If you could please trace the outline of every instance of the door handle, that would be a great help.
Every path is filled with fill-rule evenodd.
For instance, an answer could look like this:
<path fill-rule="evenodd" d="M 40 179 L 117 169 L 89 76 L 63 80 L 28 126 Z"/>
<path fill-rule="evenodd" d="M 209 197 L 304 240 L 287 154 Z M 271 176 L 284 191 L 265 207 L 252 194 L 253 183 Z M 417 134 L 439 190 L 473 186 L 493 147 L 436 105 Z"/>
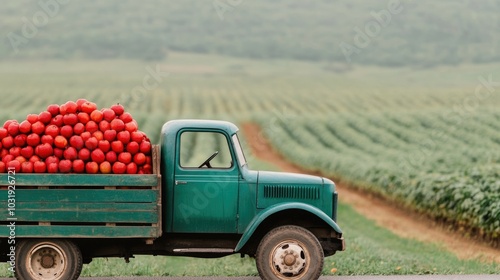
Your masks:
<path fill-rule="evenodd" d="M 180 181 L 176 180 L 175 183 L 175 185 L 182 185 L 187 184 L 187 181 Z"/>

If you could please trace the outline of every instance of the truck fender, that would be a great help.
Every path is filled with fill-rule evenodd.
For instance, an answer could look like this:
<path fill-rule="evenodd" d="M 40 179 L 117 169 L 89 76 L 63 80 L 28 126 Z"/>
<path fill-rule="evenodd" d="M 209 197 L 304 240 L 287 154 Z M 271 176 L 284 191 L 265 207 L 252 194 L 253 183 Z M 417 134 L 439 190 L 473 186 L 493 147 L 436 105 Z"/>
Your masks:
<path fill-rule="evenodd" d="M 336 233 L 342 234 L 340 227 L 327 215 L 319 209 L 313 206 L 307 204 L 295 202 L 291 202 L 289 203 L 283 203 L 275 205 L 265 209 L 254 217 L 245 230 L 236 247 L 234 250 L 236 252 L 240 251 L 246 244 L 250 239 L 260 224 L 273 214 L 286 210 L 303 210 L 315 215 L 321 219 L 331 227 Z"/>

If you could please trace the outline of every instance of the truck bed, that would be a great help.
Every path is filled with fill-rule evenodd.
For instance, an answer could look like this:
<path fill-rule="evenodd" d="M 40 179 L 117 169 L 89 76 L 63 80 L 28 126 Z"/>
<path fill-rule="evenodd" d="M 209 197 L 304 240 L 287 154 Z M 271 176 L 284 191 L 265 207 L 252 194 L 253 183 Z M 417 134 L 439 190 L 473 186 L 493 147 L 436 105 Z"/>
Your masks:
<path fill-rule="evenodd" d="M 12 233 L 7 225 L 15 222 L 15 238 L 33 237 L 58 238 L 155 238 L 161 236 L 161 183 L 159 146 L 154 144 L 152 153 L 153 167 L 153 174 L 144 175 L 64 174 L 11 174 L 10 179 L 8 174 L 2 174 L 0 180 L 0 238 L 9 237 Z M 9 181 L 13 178 L 15 182 L 15 207 L 12 203 L 9 210 Z"/>

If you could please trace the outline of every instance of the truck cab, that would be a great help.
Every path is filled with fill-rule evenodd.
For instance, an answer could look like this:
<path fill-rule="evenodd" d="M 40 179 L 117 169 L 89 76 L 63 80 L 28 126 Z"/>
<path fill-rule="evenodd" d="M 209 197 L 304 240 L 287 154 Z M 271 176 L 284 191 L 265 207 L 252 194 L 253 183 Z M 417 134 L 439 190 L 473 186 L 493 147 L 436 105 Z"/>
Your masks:
<path fill-rule="evenodd" d="M 345 248 L 341 230 L 336 223 L 337 209 L 337 194 L 334 183 L 330 180 L 322 177 L 298 174 L 261 171 L 255 171 L 250 169 L 238 137 L 238 128 L 232 123 L 221 121 L 177 120 L 168 122 L 163 126 L 161 134 L 161 170 L 165 192 L 164 229 L 165 233 L 225 235 L 233 236 L 233 244 L 226 248 L 212 248 L 214 254 L 239 253 L 256 257 L 259 270 L 264 279 L 286 279 L 306 275 L 303 279 L 314 279 L 312 272 L 317 274 L 321 272 L 323 258 Z M 210 248 L 177 248 L 176 252 L 197 255 L 210 255 Z M 314 267 L 317 263 L 320 267 Z"/>

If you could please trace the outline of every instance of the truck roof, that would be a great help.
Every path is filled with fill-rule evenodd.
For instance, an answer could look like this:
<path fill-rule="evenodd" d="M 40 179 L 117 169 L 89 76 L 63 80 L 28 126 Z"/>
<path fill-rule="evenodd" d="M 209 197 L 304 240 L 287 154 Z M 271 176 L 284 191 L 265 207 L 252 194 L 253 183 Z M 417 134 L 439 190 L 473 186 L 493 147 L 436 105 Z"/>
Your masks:
<path fill-rule="evenodd" d="M 235 134 L 239 130 L 237 126 L 232 123 L 226 121 L 214 120 L 189 119 L 188 119 L 181 119 L 169 121 L 163 125 L 162 130 L 162 134 L 167 133 L 175 132 L 187 128 L 208 128 L 219 129 L 224 131 L 231 135 Z"/>

